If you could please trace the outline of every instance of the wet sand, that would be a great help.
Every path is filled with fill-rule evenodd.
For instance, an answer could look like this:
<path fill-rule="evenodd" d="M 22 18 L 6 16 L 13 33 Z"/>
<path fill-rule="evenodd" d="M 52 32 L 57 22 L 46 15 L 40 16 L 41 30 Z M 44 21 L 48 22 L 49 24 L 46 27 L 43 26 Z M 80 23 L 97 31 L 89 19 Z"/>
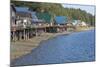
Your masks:
<path fill-rule="evenodd" d="M 47 40 L 54 37 L 60 35 L 69 34 L 72 32 L 63 32 L 61 33 L 43 33 L 39 36 L 35 36 L 32 38 L 28 40 L 17 41 L 15 42 L 11 42 L 11 57 L 10 55 L 11 59 L 12 60 L 13 60 L 22 56 L 31 52 L 31 50 L 32 50 L 37 47 L 38 47 L 40 42 L 43 41 Z"/>
<path fill-rule="evenodd" d="M 11 62 L 11 66 L 21 66 L 36 65 L 52 64 L 65 63 L 69 63 L 84 62 L 90 62 L 95 61 L 95 30 L 87 30 L 89 31 L 76 32 L 69 35 L 63 35 L 57 36 L 51 39 L 44 41 L 46 42 L 41 42 L 39 46 L 34 50 L 30 51 L 32 52 L 19 58 L 14 60 Z"/>

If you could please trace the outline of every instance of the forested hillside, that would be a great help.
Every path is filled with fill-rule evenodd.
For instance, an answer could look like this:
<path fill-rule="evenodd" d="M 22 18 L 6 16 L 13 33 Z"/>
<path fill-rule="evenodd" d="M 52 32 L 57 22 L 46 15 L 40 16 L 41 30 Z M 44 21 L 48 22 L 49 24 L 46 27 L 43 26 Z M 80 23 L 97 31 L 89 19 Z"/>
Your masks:
<path fill-rule="evenodd" d="M 30 10 L 40 12 L 40 11 L 49 12 L 52 14 L 52 17 L 61 15 L 62 16 L 67 16 L 69 20 L 80 20 L 84 21 L 89 24 L 93 26 L 95 25 L 95 16 L 91 15 L 93 14 L 87 13 L 87 12 L 80 9 L 69 8 L 65 8 L 61 6 L 63 5 L 56 3 L 46 3 L 34 2 L 30 2 L 18 1 L 14 1 L 12 0 L 11 3 L 12 3 L 16 6 L 25 6 L 30 8 Z"/>

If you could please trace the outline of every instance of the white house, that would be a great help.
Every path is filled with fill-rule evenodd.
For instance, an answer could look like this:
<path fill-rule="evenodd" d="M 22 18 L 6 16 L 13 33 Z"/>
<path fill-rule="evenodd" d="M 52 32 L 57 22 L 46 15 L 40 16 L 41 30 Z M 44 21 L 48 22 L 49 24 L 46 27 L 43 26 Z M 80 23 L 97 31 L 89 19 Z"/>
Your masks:
<path fill-rule="evenodd" d="M 74 26 L 87 26 L 86 22 L 79 20 L 73 20 L 72 23 Z"/>
<path fill-rule="evenodd" d="M 30 25 L 31 25 L 32 21 L 31 12 L 30 14 L 29 8 L 25 7 L 15 7 L 16 9 L 16 22 L 17 26 L 24 27 L 24 28 Z"/>

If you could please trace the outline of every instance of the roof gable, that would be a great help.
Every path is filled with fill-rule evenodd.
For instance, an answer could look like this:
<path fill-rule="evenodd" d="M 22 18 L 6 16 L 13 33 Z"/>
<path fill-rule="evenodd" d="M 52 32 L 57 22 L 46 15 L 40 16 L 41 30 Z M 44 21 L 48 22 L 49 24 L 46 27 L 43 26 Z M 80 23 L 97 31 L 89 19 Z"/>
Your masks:
<path fill-rule="evenodd" d="M 56 16 L 55 18 L 55 22 L 58 24 L 63 24 L 67 23 L 67 17 L 63 16 Z"/>
<path fill-rule="evenodd" d="M 39 20 L 36 14 L 37 13 L 32 11 L 31 13 L 32 17 L 32 21 L 33 23 L 37 22 L 41 22 L 43 21 Z"/>
<path fill-rule="evenodd" d="M 11 6 L 11 10 L 15 11 L 16 13 L 16 10 L 13 4 L 9 5 Z"/>
<path fill-rule="evenodd" d="M 19 12 L 24 12 L 25 14 L 25 12 L 29 13 L 30 12 L 28 7 L 15 7 L 16 11 Z"/>
<path fill-rule="evenodd" d="M 34 19 L 38 19 L 36 15 L 36 12 L 31 12 L 32 18 Z"/>

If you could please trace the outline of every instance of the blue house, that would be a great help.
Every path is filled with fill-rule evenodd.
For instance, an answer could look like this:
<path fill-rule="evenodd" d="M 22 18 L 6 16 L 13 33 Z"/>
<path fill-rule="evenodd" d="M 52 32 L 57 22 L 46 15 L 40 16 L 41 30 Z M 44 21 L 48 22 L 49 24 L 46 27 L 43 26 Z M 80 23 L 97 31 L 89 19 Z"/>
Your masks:
<path fill-rule="evenodd" d="M 68 20 L 66 16 L 56 16 L 55 19 L 55 23 L 57 26 L 57 32 L 62 32 L 67 31 L 67 26 Z"/>

